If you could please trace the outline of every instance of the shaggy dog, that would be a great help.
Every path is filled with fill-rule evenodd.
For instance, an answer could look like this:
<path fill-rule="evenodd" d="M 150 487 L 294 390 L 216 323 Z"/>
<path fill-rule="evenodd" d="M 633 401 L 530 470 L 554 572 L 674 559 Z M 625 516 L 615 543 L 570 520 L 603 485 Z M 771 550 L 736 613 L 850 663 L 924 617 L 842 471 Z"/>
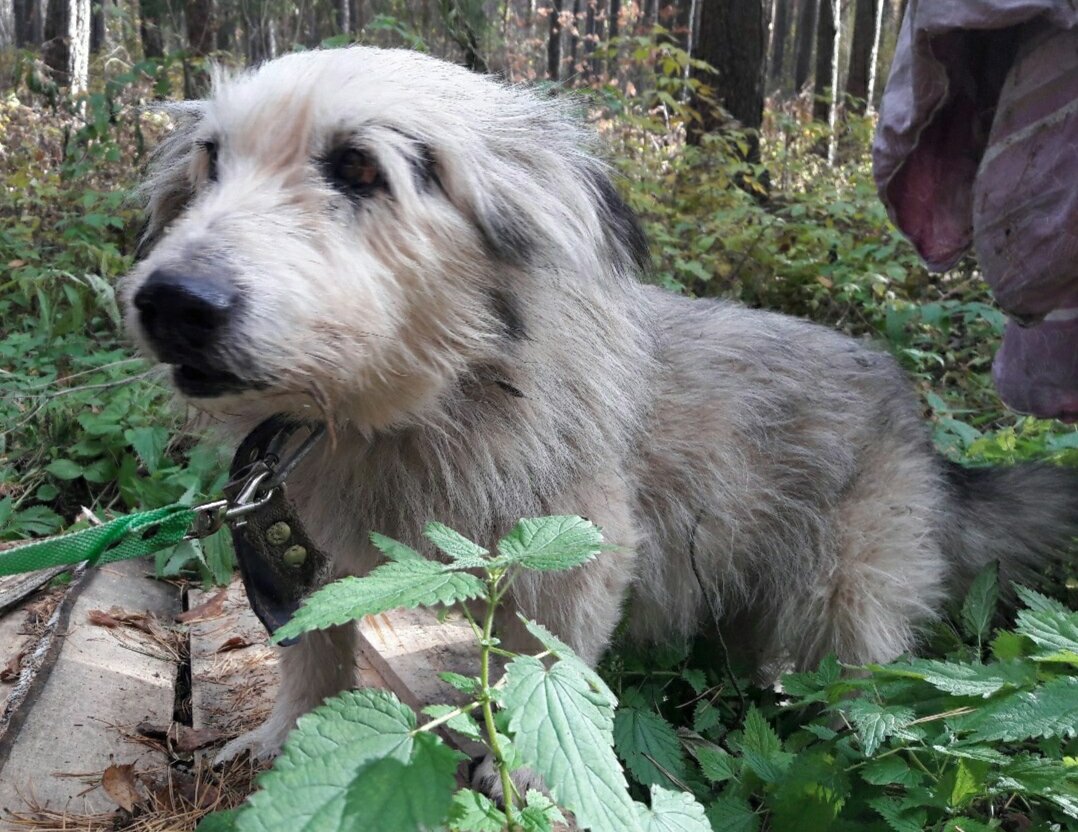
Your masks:
<path fill-rule="evenodd" d="M 731 304 L 676 296 L 636 282 L 649 262 L 646 240 L 593 152 L 592 139 L 562 102 L 413 52 L 354 48 L 289 55 L 233 79 L 219 79 L 211 99 L 188 106 L 158 152 L 145 188 L 148 210 L 143 257 L 122 288 L 130 329 L 144 351 L 170 366 L 177 390 L 225 426 L 234 441 L 273 413 L 334 424 L 336 443 L 323 442 L 290 478 L 290 493 L 318 545 L 334 555 L 336 574 L 363 574 L 379 560 L 367 538 L 372 529 L 420 546 L 422 524 L 434 518 L 489 546 L 521 517 L 573 512 L 592 519 L 615 548 L 574 572 L 521 574 L 513 586 L 513 607 L 551 627 L 589 663 L 598 660 L 624 612 L 631 636 L 646 641 L 688 637 L 710 623 L 709 602 L 762 668 L 811 666 L 830 651 L 850 663 L 890 660 L 912 647 L 918 625 L 936 615 L 944 596 L 990 560 L 1030 564 L 1063 544 L 1078 528 L 1076 476 L 1047 466 L 965 471 L 935 455 L 911 388 L 893 359 L 818 325 Z M 310 634 L 281 653 L 282 685 L 270 720 L 225 749 L 272 755 L 300 714 L 353 683 L 354 628 Z M 521 636 L 510 615 L 501 634 L 511 642 Z"/>

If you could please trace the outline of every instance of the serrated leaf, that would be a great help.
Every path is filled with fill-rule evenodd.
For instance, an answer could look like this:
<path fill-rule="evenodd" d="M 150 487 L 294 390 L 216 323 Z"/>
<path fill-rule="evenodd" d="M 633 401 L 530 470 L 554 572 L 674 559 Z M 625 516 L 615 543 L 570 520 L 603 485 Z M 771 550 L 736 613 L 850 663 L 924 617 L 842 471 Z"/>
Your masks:
<path fill-rule="evenodd" d="M 990 644 L 993 657 L 999 661 L 1007 661 L 1020 659 L 1030 654 L 1033 650 L 1033 645 L 1029 640 L 1015 633 L 1008 631 L 1000 631 Z"/>
<path fill-rule="evenodd" d="M 694 693 L 698 695 L 703 693 L 708 687 L 705 673 L 701 670 L 694 668 L 687 668 L 682 673 L 682 677 L 691 687 Z"/>
<path fill-rule="evenodd" d="M 693 730 L 701 734 L 704 734 L 721 724 L 722 718 L 721 711 L 708 701 L 701 699 L 696 704 L 694 708 L 693 719 Z"/>
<path fill-rule="evenodd" d="M 922 775 L 913 769 L 900 757 L 895 755 L 872 760 L 863 766 L 860 771 L 861 775 L 866 782 L 875 785 L 901 784 L 907 786 L 915 785 L 922 779 Z"/>
<path fill-rule="evenodd" d="M 431 522 L 426 525 L 423 532 L 424 536 L 454 561 L 454 565 L 459 568 L 476 568 L 489 565 L 488 550 L 468 539 L 459 533 L 439 522 Z"/>
<path fill-rule="evenodd" d="M 760 827 L 760 817 L 754 812 L 746 799 L 740 797 L 724 795 L 712 802 L 706 809 L 706 816 L 713 830 L 718 830 L 722 832 L 756 832 Z"/>
<path fill-rule="evenodd" d="M 446 820 L 456 783 L 456 769 L 464 755 L 448 747 L 436 735 L 421 733 L 415 737 L 412 755 L 406 763 L 394 758 L 379 759 L 360 771 L 347 790 L 341 829 L 368 829 L 380 832 L 415 832 L 442 826 Z"/>
<path fill-rule="evenodd" d="M 457 690 L 470 695 L 475 694 L 482 686 L 479 677 L 470 677 L 457 673 L 449 671 L 439 672 L 439 678 Z"/>
<path fill-rule="evenodd" d="M 1017 584 L 1013 584 L 1015 591 L 1024 604 L 1031 610 L 1035 612 L 1069 612 L 1063 604 L 1056 600 L 1027 587 Z"/>
<path fill-rule="evenodd" d="M 463 789 L 454 794 L 449 813 L 449 828 L 455 832 L 503 832 L 507 825 L 506 815 L 487 797 L 469 789 Z"/>
<path fill-rule="evenodd" d="M 545 649 L 549 651 L 559 659 L 566 662 L 575 668 L 608 703 L 612 707 L 617 707 L 617 698 L 598 674 L 582 660 L 578 657 L 572 649 L 554 635 L 545 627 L 537 622 L 526 618 L 518 613 L 518 616 L 528 631 Z"/>
<path fill-rule="evenodd" d="M 673 786 L 670 775 L 680 782 L 684 780 L 686 769 L 682 747 L 674 729 L 666 720 L 653 711 L 635 708 L 621 708 L 615 714 L 614 729 L 615 750 L 635 779 L 643 785 Z"/>
<path fill-rule="evenodd" d="M 157 471 L 169 439 L 169 431 L 162 426 L 132 428 L 124 431 L 124 437 L 134 449 L 142 463 L 151 475 Z"/>
<path fill-rule="evenodd" d="M 754 752 L 766 757 L 781 751 L 781 743 L 776 732 L 755 706 L 750 706 L 745 718 L 741 741 L 742 752 Z"/>
<path fill-rule="evenodd" d="M 999 596 L 998 581 L 998 563 L 993 561 L 984 567 L 978 574 L 972 583 L 963 603 L 961 614 L 964 627 L 968 636 L 981 642 L 988 634 Z"/>
<path fill-rule="evenodd" d="M 508 563 L 539 571 L 571 569 L 590 560 L 598 554 L 602 546 L 602 538 L 599 529 L 588 521 L 578 516 L 550 516 L 522 520 L 498 544 L 499 556 Z"/>
<path fill-rule="evenodd" d="M 1078 677 L 1059 677 L 1030 692 L 1018 692 L 994 701 L 960 723 L 961 728 L 972 731 L 970 739 L 983 741 L 1001 740 L 1010 741 L 1057 737 L 1069 738 L 1078 735 Z"/>
<path fill-rule="evenodd" d="M 976 796 L 981 793 L 985 777 L 989 768 L 989 764 L 981 761 L 964 759 L 960 759 L 946 770 L 937 787 L 938 793 L 945 797 L 951 809 L 959 809 L 965 806 Z"/>
<path fill-rule="evenodd" d="M 574 812 L 580 824 L 597 832 L 641 832 L 634 805 L 629 797 L 626 782 L 612 747 L 613 718 L 609 704 L 572 665 L 560 660 L 548 670 L 538 659 L 520 656 L 508 665 L 503 700 L 511 713 L 510 728 L 514 742 L 524 762 L 541 776 L 558 804 Z"/>
<path fill-rule="evenodd" d="M 702 805 L 698 803 L 692 795 L 681 791 L 668 790 L 653 784 L 650 791 L 650 808 L 635 803 L 642 832 L 711 832 L 711 828 Z"/>
<path fill-rule="evenodd" d="M 552 832 L 555 823 L 565 823 L 565 818 L 557 807 L 546 795 L 534 790 L 529 790 L 525 796 L 526 806 L 518 812 L 518 820 L 524 832 Z"/>
<path fill-rule="evenodd" d="M 718 746 L 708 744 L 699 746 L 693 749 L 703 775 L 712 783 L 720 783 L 730 779 L 736 779 L 740 768 L 738 759 Z"/>
<path fill-rule="evenodd" d="M 927 812 L 921 807 L 907 808 L 897 799 L 885 797 L 868 800 L 869 805 L 879 813 L 894 832 L 922 832 L 927 821 Z"/>
<path fill-rule="evenodd" d="M 899 667 L 909 670 L 909 674 L 920 678 L 939 689 L 957 696 L 977 696 L 986 698 L 1005 688 L 1017 688 L 1030 687 L 1036 683 L 1036 672 L 1028 663 L 1016 662 L 985 664 L 967 664 L 934 660 L 913 660 Z M 886 669 L 894 670 L 897 666 L 891 665 Z"/>
<path fill-rule="evenodd" d="M 449 728 L 471 739 L 482 741 L 483 737 L 476 721 L 469 713 L 459 713 L 450 718 L 445 724 Z M 424 714 L 435 719 L 442 717 L 449 713 L 458 710 L 456 707 L 448 705 L 431 705 L 422 709 Z"/>
<path fill-rule="evenodd" d="M 309 597 L 291 619 L 274 633 L 272 640 L 276 642 L 316 629 L 322 629 L 393 609 L 451 604 L 485 595 L 486 587 L 480 579 L 468 573 L 454 571 L 442 564 L 425 560 L 409 560 L 401 562 L 391 562 L 380 566 L 363 578 L 347 577 L 327 585 Z"/>
<path fill-rule="evenodd" d="M 910 708 L 890 706 L 885 707 L 864 699 L 857 699 L 845 707 L 847 715 L 854 724 L 865 755 L 872 756 L 882 742 L 914 720 L 914 713 Z"/>
<path fill-rule="evenodd" d="M 795 829 L 799 832 L 832 832 L 850 791 L 850 783 L 841 763 L 829 752 L 817 748 L 805 750 L 788 768 L 787 773 L 775 787 L 768 802 L 772 809 L 772 826 L 776 829 Z"/>
<path fill-rule="evenodd" d="M 1036 611 L 1024 610 L 1017 615 L 1017 632 L 1033 641 L 1039 649 L 1033 656 L 1034 660 L 1062 662 L 1078 665 L 1078 613 L 1049 610 Z"/>
<path fill-rule="evenodd" d="M 343 828 L 348 788 L 361 770 L 376 760 L 392 759 L 403 765 L 411 756 L 414 743 L 411 733 L 415 726 L 415 714 L 388 691 L 365 689 L 341 694 L 300 718 L 295 729 L 289 736 L 273 768 L 259 779 L 260 788 L 249 800 L 249 807 L 240 814 L 236 824 L 240 832 L 275 832 L 286 829 L 297 832 Z"/>
<path fill-rule="evenodd" d="M 388 558 L 392 561 L 402 563 L 410 561 L 421 561 L 426 560 L 421 554 L 414 549 L 396 540 L 377 533 L 370 533 L 370 539 L 372 544 Z"/>
<path fill-rule="evenodd" d="M 942 755 L 1003 765 L 1009 762 L 1011 758 L 989 746 L 977 745 L 933 745 L 932 749 Z"/>

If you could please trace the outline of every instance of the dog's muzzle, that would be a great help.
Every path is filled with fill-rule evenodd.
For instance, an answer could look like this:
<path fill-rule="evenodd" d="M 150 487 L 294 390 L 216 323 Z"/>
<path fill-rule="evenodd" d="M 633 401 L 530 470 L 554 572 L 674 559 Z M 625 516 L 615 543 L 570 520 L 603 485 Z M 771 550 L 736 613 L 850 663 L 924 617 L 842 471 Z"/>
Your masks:
<path fill-rule="evenodd" d="M 242 390 L 252 385 L 224 366 L 222 357 L 235 333 L 240 306 L 240 294 L 232 282 L 223 278 L 166 269 L 154 270 L 132 299 L 141 326 L 157 357 L 162 361 L 173 366 L 173 381 L 180 392 L 193 397 L 212 397 Z"/>

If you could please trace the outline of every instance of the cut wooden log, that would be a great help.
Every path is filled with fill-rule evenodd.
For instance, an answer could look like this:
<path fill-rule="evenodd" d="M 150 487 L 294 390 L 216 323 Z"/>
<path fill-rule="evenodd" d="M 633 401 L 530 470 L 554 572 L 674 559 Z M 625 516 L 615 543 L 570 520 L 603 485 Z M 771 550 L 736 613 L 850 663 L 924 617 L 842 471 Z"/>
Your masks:
<path fill-rule="evenodd" d="M 116 804 L 98 787 L 87 789 L 87 780 L 99 785 L 101 774 L 110 764 L 134 764 L 138 770 L 163 767 L 167 761 L 159 751 L 125 740 L 126 728 L 133 732 L 138 722 L 171 722 L 174 700 L 175 656 L 151 635 L 129 627 L 111 629 L 86 623 L 91 610 L 119 609 L 146 612 L 170 622 L 180 606 L 177 588 L 146 576 L 151 569 L 144 561 L 125 561 L 89 571 L 80 586 L 66 623 L 57 633 L 56 647 L 39 671 L 32 691 L 19 706 L 19 713 L 0 742 L 0 808 L 25 812 L 27 802 L 84 813 L 112 811 Z"/>

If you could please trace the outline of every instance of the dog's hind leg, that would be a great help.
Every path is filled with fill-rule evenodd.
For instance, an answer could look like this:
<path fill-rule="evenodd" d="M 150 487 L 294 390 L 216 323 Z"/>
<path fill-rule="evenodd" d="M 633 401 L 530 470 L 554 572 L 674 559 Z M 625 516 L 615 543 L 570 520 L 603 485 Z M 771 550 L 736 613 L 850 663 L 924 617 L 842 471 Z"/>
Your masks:
<path fill-rule="evenodd" d="M 354 623 L 305 633 L 296 644 L 278 649 L 280 682 L 272 713 L 263 724 L 227 743 L 214 760 L 218 764 L 248 751 L 254 759 L 268 759 L 277 755 L 285 739 L 300 716 L 321 704 L 323 700 L 353 686 L 355 679 L 355 657 L 357 637 Z"/>

